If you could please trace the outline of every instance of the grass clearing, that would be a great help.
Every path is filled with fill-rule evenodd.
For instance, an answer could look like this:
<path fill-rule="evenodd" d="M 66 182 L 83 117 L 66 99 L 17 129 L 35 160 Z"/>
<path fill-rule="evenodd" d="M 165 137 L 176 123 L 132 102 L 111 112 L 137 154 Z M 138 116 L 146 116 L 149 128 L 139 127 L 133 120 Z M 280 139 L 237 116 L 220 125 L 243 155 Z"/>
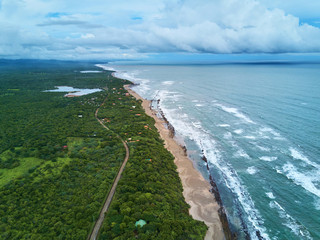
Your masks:
<path fill-rule="evenodd" d="M 39 165 L 44 161 L 42 160 L 37 158 L 31 157 L 27 157 L 29 158 L 19 158 L 20 164 L 18 167 L 11 169 L 0 169 L 0 187 L 4 186 L 6 184 L 12 180 L 24 175 L 24 174 L 28 173 L 28 170 L 35 167 Z"/>

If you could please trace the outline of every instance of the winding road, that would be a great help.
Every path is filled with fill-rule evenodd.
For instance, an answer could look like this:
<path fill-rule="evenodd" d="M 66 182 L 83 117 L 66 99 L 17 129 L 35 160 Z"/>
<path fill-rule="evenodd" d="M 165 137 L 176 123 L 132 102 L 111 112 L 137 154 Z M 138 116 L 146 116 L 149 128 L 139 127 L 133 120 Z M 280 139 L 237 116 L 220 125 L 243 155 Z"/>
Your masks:
<path fill-rule="evenodd" d="M 112 187 L 108 194 L 108 195 L 102 209 L 101 209 L 99 217 L 95 224 L 94 228 L 93 229 L 88 238 L 88 240 L 96 240 L 97 237 L 100 229 L 102 225 L 105 215 L 112 201 L 116 188 L 121 177 L 121 175 L 124 169 L 129 158 L 129 153 L 130 155 L 129 149 L 126 142 L 117 134 L 117 136 L 121 141 L 126 151 L 126 155 L 117 175 L 112 185 Z M 104 104 L 106 102 L 107 98 L 106 97 L 104 101 L 95 112 L 95 117 L 100 124 L 106 129 L 110 131 L 111 131 L 108 127 L 104 125 L 103 121 L 98 118 L 98 113 L 100 109 Z"/>

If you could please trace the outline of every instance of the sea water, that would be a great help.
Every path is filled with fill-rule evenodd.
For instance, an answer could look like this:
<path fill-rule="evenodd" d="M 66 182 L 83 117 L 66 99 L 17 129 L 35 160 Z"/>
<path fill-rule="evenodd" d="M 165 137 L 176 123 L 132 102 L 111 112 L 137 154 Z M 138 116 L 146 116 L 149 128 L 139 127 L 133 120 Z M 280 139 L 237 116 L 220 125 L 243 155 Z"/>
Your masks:
<path fill-rule="evenodd" d="M 133 89 L 143 97 L 149 99 L 160 99 L 160 106 L 169 121 L 174 127 L 177 134 L 184 140 L 190 157 L 199 171 L 207 178 L 210 173 L 217 184 L 232 230 L 236 232 L 240 239 L 320 239 L 320 72 L 320 64 L 221 64 L 219 65 L 107 65 L 107 68 L 117 70 L 116 76 L 141 84 Z M 210 169 L 208 173 L 201 157 L 203 153 L 207 157 Z"/>

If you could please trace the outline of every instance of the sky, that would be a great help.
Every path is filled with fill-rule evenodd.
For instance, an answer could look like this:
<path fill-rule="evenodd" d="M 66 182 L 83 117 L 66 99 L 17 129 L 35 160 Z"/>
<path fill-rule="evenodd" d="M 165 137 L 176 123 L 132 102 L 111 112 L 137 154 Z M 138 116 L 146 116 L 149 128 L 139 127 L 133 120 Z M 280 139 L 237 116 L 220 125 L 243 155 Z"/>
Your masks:
<path fill-rule="evenodd" d="M 249 58 L 277 56 L 272 58 L 281 59 L 285 56 L 305 56 L 309 58 L 320 58 L 320 0 L 147 0 L 89 0 L 0 0 L 0 58 L 20 59 L 104 60 L 170 59 L 233 58 Z"/>

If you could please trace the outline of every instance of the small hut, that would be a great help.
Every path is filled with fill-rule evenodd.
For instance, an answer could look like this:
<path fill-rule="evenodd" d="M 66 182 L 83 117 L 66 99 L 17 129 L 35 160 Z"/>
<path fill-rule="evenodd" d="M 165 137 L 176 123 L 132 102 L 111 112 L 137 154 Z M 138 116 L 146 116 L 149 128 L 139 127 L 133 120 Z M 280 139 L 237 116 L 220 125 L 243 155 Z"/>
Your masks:
<path fill-rule="evenodd" d="M 145 221 L 141 219 L 135 223 L 135 226 L 138 227 L 138 226 L 143 227 L 146 223 L 147 225 L 146 221 Z"/>

